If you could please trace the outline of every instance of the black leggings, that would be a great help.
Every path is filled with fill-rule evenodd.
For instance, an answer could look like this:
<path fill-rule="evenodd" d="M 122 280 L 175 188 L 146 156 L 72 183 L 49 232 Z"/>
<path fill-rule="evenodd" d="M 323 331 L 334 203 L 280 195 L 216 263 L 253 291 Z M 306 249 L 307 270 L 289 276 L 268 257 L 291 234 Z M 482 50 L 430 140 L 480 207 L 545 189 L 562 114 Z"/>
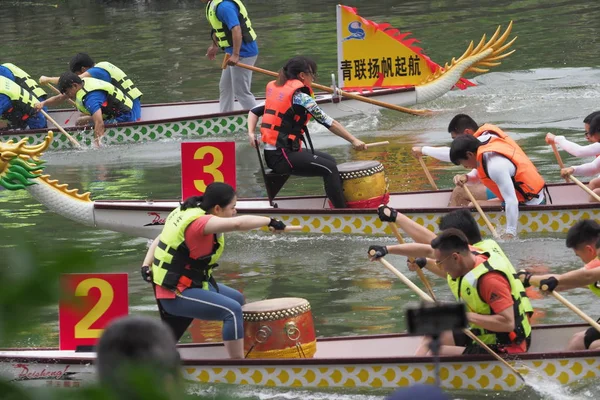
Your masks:
<path fill-rule="evenodd" d="M 319 176 L 323 177 L 325 191 L 327 196 L 335 208 L 346 208 L 346 202 L 343 193 L 342 182 L 337 167 L 336 160 L 330 155 L 326 153 L 317 151 L 313 154 L 310 150 L 304 149 L 300 151 L 293 151 L 279 149 L 275 150 L 264 150 L 266 165 L 276 173 L 308 177 L 313 176 Z"/>

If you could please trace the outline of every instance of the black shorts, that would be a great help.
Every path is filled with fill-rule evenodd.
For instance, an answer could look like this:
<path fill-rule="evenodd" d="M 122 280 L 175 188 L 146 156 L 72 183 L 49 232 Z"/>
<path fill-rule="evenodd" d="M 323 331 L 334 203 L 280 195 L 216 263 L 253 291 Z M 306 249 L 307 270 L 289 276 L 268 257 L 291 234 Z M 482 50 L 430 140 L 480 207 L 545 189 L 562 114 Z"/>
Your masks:
<path fill-rule="evenodd" d="M 453 331 L 453 338 L 456 346 L 466 347 L 462 354 L 488 354 L 487 350 L 481 346 L 473 342 L 473 340 L 461 331 Z M 489 345 L 487 346 L 496 353 L 501 354 L 505 354 L 506 352 L 501 345 Z M 531 345 L 531 335 L 526 339 L 527 345 L 527 349 L 529 349 Z M 600 336 L 597 337 L 600 339 Z"/>
<path fill-rule="evenodd" d="M 595 328 L 591 327 L 585 331 L 584 339 L 584 343 L 585 349 L 589 349 L 589 348 L 593 341 L 600 340 L 600 332 L 598 332 Z M 600 324 L 600 320 L 599 318 L 597 322 L 599 322 Z"/>

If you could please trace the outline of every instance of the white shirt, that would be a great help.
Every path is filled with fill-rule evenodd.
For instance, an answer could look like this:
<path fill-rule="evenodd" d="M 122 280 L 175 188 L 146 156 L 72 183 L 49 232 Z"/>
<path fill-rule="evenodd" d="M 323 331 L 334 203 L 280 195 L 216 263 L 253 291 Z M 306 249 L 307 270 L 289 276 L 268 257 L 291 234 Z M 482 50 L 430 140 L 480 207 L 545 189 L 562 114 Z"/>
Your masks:
<path fill-rule="evenodd" d="M 512 178 L 516 175 L 516 167 L 509 159 L 499 153 L 491 152 L 487 152 L 482 155 L 486 163 L 487 171 L 489 177 L 498 187 L 501 195 L 505 203 L 506 218 L 507 220 L 505 233 L 517 236 L 517 229 L 519 214 L 519 204 Z M 468 178 L 468 184 L 479 183 L 480 181 L 476 168 L 467 174 Z M 538 194 L 539 197 L 526 202 L 527 205 L 536 205 L 542 203 L 544 199 L 543 188 Z"/>
<path fill-rule="evenodd" d="M 423 146 L 421 150 L 423 155 L 435 158 L 441 161 L 446 162 L 451 162 L 450 155 L 450 147 L 445 146 L 443 147 L 437 147 Z M 484 143 L 490 139 L 492 135 L 496 137 L 500 137 L 493 132 L 489 132 L 478 137 L 478 141 L 479 140 Z"/>
<path fill-rule="evenodd" d="M 600 143 L 594 143 L 584 146 L 582 146 L 567 139 L 563 136 L 555 136 L 555 143 L 567 152 L 572 155 L 578 157 L 590 157 L 600 155 Z"/>

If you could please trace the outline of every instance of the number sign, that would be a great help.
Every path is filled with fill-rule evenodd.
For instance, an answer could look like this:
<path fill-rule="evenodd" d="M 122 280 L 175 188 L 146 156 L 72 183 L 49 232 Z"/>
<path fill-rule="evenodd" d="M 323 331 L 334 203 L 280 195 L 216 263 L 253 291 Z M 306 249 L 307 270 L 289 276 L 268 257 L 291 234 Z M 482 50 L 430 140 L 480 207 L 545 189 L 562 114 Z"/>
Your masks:
<path fill-rule="evenodd" d="M 192 196 L 202 195 L 208 185 L 214 182 L 224 182 L 229 184 L 235 189 L 236 181 L 235 142 L 187 142 L 181 144 L 182 176 L 182 199 L 184 200 Z"/>

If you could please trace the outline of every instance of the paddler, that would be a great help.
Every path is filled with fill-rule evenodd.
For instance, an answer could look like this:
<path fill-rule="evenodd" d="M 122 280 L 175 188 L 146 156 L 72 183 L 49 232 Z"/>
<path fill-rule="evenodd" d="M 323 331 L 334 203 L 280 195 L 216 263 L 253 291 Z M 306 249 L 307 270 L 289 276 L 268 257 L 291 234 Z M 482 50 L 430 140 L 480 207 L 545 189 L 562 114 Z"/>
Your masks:
<path fill-rule="evenodd" d="M 105 123 L 112 123 L 135 122 L 135 117 L 133 111 L 133 100 L 118 88 L 107 82 L 90 77 L 81 78 L 73 72 L 65 72 L 60 76 L 58 84 L 58 89 L 63 96 L 55 96 L 35 106 L 39 108 L 57 103 L 67 98 L 75 101 L 77 109 L 84 114 L 90 115 L 94 123 L 95 144 L 99 145 L 100 138 L 104 135 L 105 127 Z"/>
<path fill-rule="evenodd" d="M 173 330 L 175 337 L 179 340 L 193 319 L 223 321 L 223 343 L 230 358 L 244 358 L 242 306 L 245 302 L 244 297 L 240 292 L 216 281 L 212 273 L 225 247 L 223 234 L 227 232 L 252 230 L 256 228 L 267 227 L 273 231 L 282 232 L 286 227 L 285 223 L 272 218 L 260 216 L 236 216 L 236 205 L 237 197 L 233 188 L 228 184 L 216 182 L 208 185 L 203 196 L 191 197 L 168 215 L 162 232 L 155 240 L 147 252 L 142 269 L 142 274 L 145 279 L 153 282 L 161 317 Z"/>
<path fill-rule="evenodd" d="M 457 186 L 472 185 L 481 182 L 491 191 L 495 194 L 505 207 L 507 220 L 503 239 L 514 238 L 517 234 L 517 230 L 519 211 L 519 205 L 539 205 L 546 204 L 546 198 L 544 194 L 546 187 L 545 181 L 539 173 L 535 166 L 514 140 L 491 135 L 483 142 L 478 138 L 468 135 L 461 135 L 452 141 L 450 152 L 450 158 L 453 163 L 472 170 L 467 174 L 455 175 L 454 182 Z M 498 201 L 479 202 L 480 205 L 489 204 L 499 205 Z"/>
<path fill-rule="evenodd" d="M 317 64 L 308 57 L 296 56 L 289 60 L 279 72 L 278 80 L 267 83 L 265 105 L 253 108 L 248 115 L 248 133 L 251 146 L 256 147 L 255 131 L 259 116 L 263 116 L 260 131 L 264 145 L 264 156 L 266 163 L 275 173 L 302 176 L 319 176 L 323 177 L 326 194 L 334 208 L 346 208 L 346 202 L 343 194 L 342 183 L 335 158 L 327 153 L 302 147 L 302 141 L 310 140 L 307 124 L 311 117 L 335 134 L 351 143 L 355 150 L 366 150 L 366 144 L 355 137 L 340 124 L 322 111 L 315 101 L 311 85 L 317 73 Z"/>
<path fill-rule="evenodd" d="M 140 121 L 142 112 L 141 105 L 142 93 L 124 71 L 110 62 L 104 61 L 97 63 L 86 53 L 78 53 L 70 60 L 69 67 L 70 71 L 77 74 L 81 78 L 89 77 L 101 80 L 112 84 L 133 100 L 133 105 L 132 110 L 134 121 Z M 39 80 L 41 84 L 51 83 L 57 85 L 60 77 L 51 77 L 41 76 Z M 77 120 L 77 125 L 86 125 L 92 123 L 92 117 L 84 116 Z M 63 98 L 59 101 L 64 101 L 67 99 Z"/>
<path fill-rule="evenodd" d="M 40 101 L 46 100 L 47 94 L 28 73 L 14 64 L 10 63 L 5 63 L 0 66 L 0 77 L 12 82 L 2 81 L 0 88 L 0 114 L 1 118 L 7 121 L 0 121 L 0 128 L 23 129 L 41 129 L 47 127 L 47 122 L 45 116 L 35 110 L 34 105 Z M 21 90 L 23 90 L 23 94 L 21 96 Z"/>
<path fill-rule="evenodd" d="M 467 316 L 471 331 L 496 353 L 522 353 L 527 351 L 531 343 L 531 327 L 529 323 L 526 295 L 522 284 L 515 276 L 513 267 L 503 256 L 473 251 L 465 234 L 455 227 L 444 230 L 431 241 L 430 245 L 436 266 L 446 277 L 449 286 L 456 300 L 465 302 L 468 309 Z M 470 354 L 482 354 L 488 352 L 462 332 L 445 332 L 440 336 L 441 346 L 440 354 L 447 355 Z M 386 255 L 388 251 L 398 253 L 397 249 L 411 245 L 410 244 L 391 246 L 370 246 L 369 253 L 375 252 L 373 259 Z M 416 350 L 416 355 L 426 355 L 429 348 L 429 338 Z M 414 246 L 425 246 L 412 244 Z"/>
<path fill-rule="evenodd" d="M 585 164 L 563 168 L 560 175 L 566 178 L 572 175 L 593 176 L 600 173 L 600 144 L 600 113 L 590 121 L 588 131 L 586 131 L 586 137 L 594 143 L 584 147 L 580 146 L 577 153 L 583 156 L 595 156 L 596 158 L 591 162 Z M 561 136 L 556 136 L 548 134 L 545 140 L 549 143 L 555 142 L 564 146 L 570 150 L 577 147 L 574 143 L 568 141 Z M 595 194 L 600 194 L 600 177 L 596 177 L 589 182 L 589 187 Z M 598 201 L 591 195 L 588 201 L 593 202 Z"/>
<path fill-rule="evenodd" d="M 572 226 L 567 233 L 566 244 L 584 264 L 582 268 L 562 274 L 533 275 L 528 271 L 519 271 L 518 275 L 523 281 L 526 286 L 545 287 L 548 291 L 559 290 L 565 290 L 583 287 L 589 288 L 595 296 L 600 296 L 600 248 L 600 224 L 593 220 L 581 220 Z M 600 350 L 600 333 L 595 328 L 591 327 L 586 330 L 575 333 L 570 340 L 566 349 L 570 351 L 583 350 Z"/>
<path fill-rule="evenodd" d="M 463 114 L 458 114 L 453 117 L 448 126 L 448 133 L 450 133 L 452 139 L 464 134 L 473 136 L 484 142 L 491 136 L 503 138 L 508 138 L 510 137 L 497 126 L 492 124 L 486 123 L 480 126 L 469 115 Z M 450 157 L 450 147 L 416 146 L 412 148 L 412 154 L 418 158 L 424 155 L 446 162 L 451 162 Z M 470 204 L 470 199 L 462 187 L 458 186 L 454 188 L 448 206 L 466 206 Z M 469 187 L 475 199 L 482 201 L 496 199 L 496 195 L 482 184 L 475 184 Z"/>

